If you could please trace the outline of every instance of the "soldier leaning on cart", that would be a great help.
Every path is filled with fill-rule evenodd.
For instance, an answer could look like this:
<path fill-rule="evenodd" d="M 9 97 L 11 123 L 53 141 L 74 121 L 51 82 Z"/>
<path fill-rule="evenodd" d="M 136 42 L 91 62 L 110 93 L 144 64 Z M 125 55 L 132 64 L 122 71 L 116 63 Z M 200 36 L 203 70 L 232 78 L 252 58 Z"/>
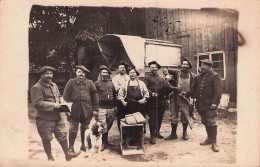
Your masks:
<path fill-rule="evenodd" d="M 196 75 L 189 70 L 190 69 L 192 68 L 192 65 L 188 58 L 183 58 L 182 60 L 181 69 L 179 70 L 168 70 L 168 74 L 172 76 L 176 81 L 176 86 L 178 86 L 179 87 L 175 90 L 176 92 L 171 94 L 171 103 L 173 103 L 176 105 L 171 105 L 171 118 L 172 116 L 171 122 L 171 126 L 172 130 L 170 135 L 164 139 L 167 140 L 171 140 L 176 139 L 178 138 L 176 132 L 177 127 L 179 120 L 179 112 L 181 115 L 180 120 L 183 126 L 183 138 L 184 140 L 188 140 L 187 129 L 188 125 L 188 121 L 187 119 L 181 111 L 181 109 L 177 106 L 176 101 L 176 95 L 183 92 L 187 92 L 190 91 L 191 86 Z"/>
<path fill-rule="evenodd" d="M 128 69 L 128 64 L 122 61 L 120 61 L 118 67 L 118 74 L 112 78 L 112 81 L 115 87 L 117 94 L 120 88 L 121 87 L 127 85 L 127 81 L 128 82 L 130 78 L 126 73 L 127 67 Z M 117 107 L 117 111 L 118 109 L 116 116 L 117 114 L 117 125 L 120 132 L 120 121 L 122 117 L 123 119 L 124 115 L 124 108 L 121 102 L 121 101 L 118 100 L 116 105 Z"/>
<path fill-rule="evenodd" d="M 51 150 L 51 143 L 53 132 L 56 138 L 59 142 L 64 152 L 66 160 L 69 161 L 73 158 L 77 157 L 81 153 L 74 153 L 70 152 L 68 148 L 67 135 L 67 130 L 65 124 L 65 117 L 64 113 L 60 113 L 59 110 L 60 107 L 59 100 L 60 93 L 56 84 L 52 82 L 53 74 L 55 70 L 53 67 L 47 66 L 43 66 L 39 71 L 40 76 L 40 80 L 31 88 L 31 96 L 32 102 L 34 106 L 37 110 L 36 123 L 38 132 L 42 140 L 44 150 L 47 155 L 49 161 L 54 161 Z"/>

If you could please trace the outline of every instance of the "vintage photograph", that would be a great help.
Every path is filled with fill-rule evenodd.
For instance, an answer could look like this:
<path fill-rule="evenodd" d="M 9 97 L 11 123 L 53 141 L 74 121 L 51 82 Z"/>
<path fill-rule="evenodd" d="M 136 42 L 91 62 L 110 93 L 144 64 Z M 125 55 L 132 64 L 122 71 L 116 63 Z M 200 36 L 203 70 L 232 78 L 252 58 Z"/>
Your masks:
<path fill-rule="evenodd" d="M 204 8 L 198 9 L 166 8 L 108 7 L 68 6 L 51 6 L 33 5 L 30 11 L 28 31 L 29 61 L 28 104 L 29 132 L 28 140 L 29 144 L 28 156 L 31 161 L 81 161 L 103 163 L 111 163 L 115 161 L 131 166 L 137 162 L 147 162 L 156 164 L 165 163 L 188 165 L 195 164 L 199 165 L 208 164 L 236 164 L 237 130 L 237 71 L 239 36 L 238 30 L 239 12 L 234 9 Z"/>

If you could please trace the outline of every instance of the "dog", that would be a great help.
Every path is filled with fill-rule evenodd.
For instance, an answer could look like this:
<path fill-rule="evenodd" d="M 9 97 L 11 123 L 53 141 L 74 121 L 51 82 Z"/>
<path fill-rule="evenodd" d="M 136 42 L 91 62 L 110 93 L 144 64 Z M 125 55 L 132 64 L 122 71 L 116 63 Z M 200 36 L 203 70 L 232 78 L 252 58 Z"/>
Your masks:
<path fill-rule="evenodd" d="M 99 154 L 101 150 L 102 142 L 102 134 L 104 131 L 104 127 L 101 123 L 96 121 L 97 122 L 91 123 L 89 127 L 90 127 L 86 132 L 86 139 L 88 144 L 88 148 L 90 152 L 90 157 L 93 157 L 94 154 L 97 153 Z"/>

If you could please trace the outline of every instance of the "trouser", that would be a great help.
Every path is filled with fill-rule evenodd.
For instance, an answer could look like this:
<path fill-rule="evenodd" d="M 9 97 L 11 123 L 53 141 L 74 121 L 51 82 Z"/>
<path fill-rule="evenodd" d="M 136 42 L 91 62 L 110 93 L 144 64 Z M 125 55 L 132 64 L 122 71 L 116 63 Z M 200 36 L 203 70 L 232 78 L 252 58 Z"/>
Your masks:
<path fill-rule="evenodd" d="M 213 142 L 216 142 L 217 130 L 217 119 L 218 113 L 217 109 L 213 110 L 210 109 L 205 111 L 197 110 L 200 116 L 201 116 L 201 120 L 202 124 L 204 124 L 209 139 L 212 139 Z"/>
<path fill-rule="evenodd" d="M 113 124 L 115 114 L 115 110 L 116 109 L 112 108 L 107 109 L 101 108 L 99 110 L 99 120 L 104 126 L 104 132 L 102 137 L 102 141 L 104 142 L 108 142 L 108 132 L 111 128 Z"/>
<path fill-rule="evenodd" d="M 145 109 L 149 117 L 149 124 L 150 132 L 151 136 L 154 136 L 156 131 L 157 134 L 158 133 L 160 132 L 160 128 L 162 123 L 164 112 L 165 112 L 166 102 L 164 99 L 158 99 L 152 98 L 154 99 L 149 100 L 146 105 L 146 109 Z"/>
<path fill-rule="evenodd" d="M 82 145 L 85 145 L 84 141 L 86 140 L 84 140 L 85 136 L 85 132 L 87 128 L 88 130 L 88 126 L 92 118 L 93 117 L 88 117 L 90 118 L 71 118 L 69 121 L 69 126 L 70 124 L 69 131 L 69 146 L 70 148 L 74 146 L 74 143 L 77 135 L 79 124 L 80 122 L 81 126 L 80 124 L 81 135 L 81 139 Z"/>
<path fill-rule="evenodd" d="M 104 133 L 107 133 L 111 128 L 113 124 L 115 113 L 115 109 L 113 108 L 106 109 L 100 108 L 99 111 L 99 120 L 104 126 Z"/>
<path fill-rule="evenodd" d="M 43 143 L 44 150 L 48 158 L 49 159 L 54 157 L 52 157 L 51 148 L 51 140 L 53 139 L 52 134 L 54 133 L 56 139 L 61 143 L 67 142 L 67 132 L 64 120 L 62 119 L 54 121 L 42 120 L 44 119 L 37 118 L 36 120 L 36 124 L 38 132 L 42 140 L 42 145 Z"/>

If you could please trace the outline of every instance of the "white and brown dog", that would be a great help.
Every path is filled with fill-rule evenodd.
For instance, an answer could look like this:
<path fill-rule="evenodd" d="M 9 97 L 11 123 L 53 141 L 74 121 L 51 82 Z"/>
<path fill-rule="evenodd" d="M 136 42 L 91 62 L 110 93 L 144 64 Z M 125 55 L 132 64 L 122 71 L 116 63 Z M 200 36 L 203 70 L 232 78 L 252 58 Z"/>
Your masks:
<path fill-rule="evenodd" d="M 91 158 L 95 153 L 100 153 L 102 144 L 102 134 L 104 131 L 104 127 L 100 122 L 96 122 L 96 121 L 92 123 L 91 122 L 89 128 L 86 132 L 86 137 L 87 135 L 86 139 L 88 144 L 88 149 L 90 150 L 90 154 Z"/>

